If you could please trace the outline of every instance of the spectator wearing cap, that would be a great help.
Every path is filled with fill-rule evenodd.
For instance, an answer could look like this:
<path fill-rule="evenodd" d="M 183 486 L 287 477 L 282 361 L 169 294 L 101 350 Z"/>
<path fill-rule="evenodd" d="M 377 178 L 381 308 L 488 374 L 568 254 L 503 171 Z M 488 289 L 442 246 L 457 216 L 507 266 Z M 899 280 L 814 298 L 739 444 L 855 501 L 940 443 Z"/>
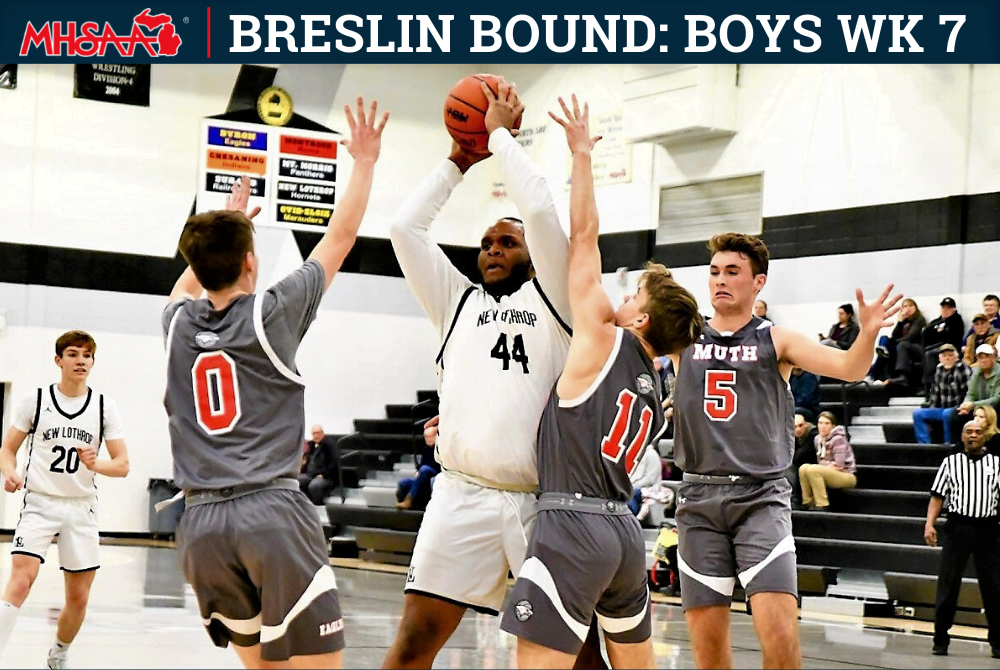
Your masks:
<path fill-rule="evenodd" d="M 976 350 L 983 344 L 988 344 L 996 348 L 998 337 L 1000 333 L 991 323 L 989 317 L 986 313 L 978 313 L 973 317 L 972 326 L 970 333 L 967 337 L 964 346 L 964 360 L 971 367 L 976 366 Z"/>
<path fill-rule="evenodd" d="M 982 305 L 982 311 L 986 316 L 988 321 L 993 329 L 1000 331 L 1000 297 L 994 294 L 988 294 L 983 298 Z M 965 341 L 974 331 L 970 325 L 963 338 Z"/>
<path fill-rule="evenodd" d="M 952 443 L 954 422 L 954 417 L 967 392 L 971 372 L 968 366 L 960 360 L 956 348 L 950 344 L 943 344 L 938 353 L 939 362 L 934 373 L 934 381 L 931 388 L 929 406 L 913 410 L 913 427 L 918 444 L 931 444 L 929 422 L 939 422 L 943 425 L 944 443 Z"/>
<path fill-rule="evenodd" d="M 930 391 L 936 366 L 935 362 L 941 345 L 949 342 L 958 350 L 962 343 L 962 335 L 965 330 L 964 321 L 958 311 L 954 299 L 946 296 L 940 303 L 940 316 L 929 322 L 922 332 L 922 344 L 924 349 L 923 372 L 923 383 L 925 396 Z"/>
<path fill-rule="evenodd" d="M 973 418 L 974 408 L 986 405 L 993 407 L 995 411 L 1000 405 L 1000 376 L 996 367 L 997 352 L 993 345 L 983 344 L 976 348 L 976 359 L 977 367 L 973 370 L 966 396 L 954 415 L 953 420 L 959 426 Z"/>

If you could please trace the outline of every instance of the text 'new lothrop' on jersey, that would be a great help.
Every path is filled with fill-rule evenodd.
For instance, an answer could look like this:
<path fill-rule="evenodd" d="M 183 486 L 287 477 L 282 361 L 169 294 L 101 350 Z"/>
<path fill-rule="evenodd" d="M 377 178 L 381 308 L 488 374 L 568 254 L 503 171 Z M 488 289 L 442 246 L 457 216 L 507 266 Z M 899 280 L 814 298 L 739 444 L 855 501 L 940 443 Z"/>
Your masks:
<path fill-rule="evenodd" d="M 569 347 L 569 328 L 555 313 L 537 281 L 532 279 L 511 295 L 495 299 L 479 286 L 471 286 L 460 301 L 438 357 L 441 429 L 436 456 L 444 468 L 503 484 L 523 486 L 536 486 L 535 442 L 539 419 L 549 393 L 563 367 Z"/>
<path fill-rule="evenodd" d="M 99 453 L 103 440 L 122 438 L 122 432 L 117 410 L 112 400 L 88 388 L 86 394 L 73 398 L 63 395 L 54 383 L 23 399 L 16 411 L 13 426 L 30 434 L 27 438 L 28 458 L 24 479 L 24 487 L 26 491 L 61 497 L 90 497 L 96 495 L 95 473 L 85 467 L 80 460 L 78 448 L 92 447 Z"/>

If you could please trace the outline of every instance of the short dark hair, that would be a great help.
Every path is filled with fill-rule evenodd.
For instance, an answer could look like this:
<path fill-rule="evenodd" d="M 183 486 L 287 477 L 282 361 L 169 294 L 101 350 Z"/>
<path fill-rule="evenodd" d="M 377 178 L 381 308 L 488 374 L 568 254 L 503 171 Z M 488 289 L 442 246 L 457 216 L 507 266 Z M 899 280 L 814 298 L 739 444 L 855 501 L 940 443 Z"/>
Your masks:
<path fill-rule="evenodd" d="M 227 288 L 236 283 L 242 272 L 242 264 L 246 254 L 253 251 L 253 224 L 242 212 L 227 210 L 217 210 L 191 216 L 186 222 L 179 241 L 179 250 L 201 284 L 206 290 L 215 291 Z"/>
<path fill-rule="evenodd" d="M 55 343 L 55 355 L 61 358 L 66 348 L 71 347 L 89 348 L 92 355 L 96 354 L 97 343 L 90 334 L 81 330 L 71 330 L 58 337 Z"/>
<path fill-rule="evenodd" d="M 846 303 L 839 306 L 838 309 L 843 309 L 847 315 L 851 316 L 855 314 L 853 305 L 849 303 Z"/>
<path fill-rule="evenodd" d="M 998 303 L 999 305 L 1000 303 L 1000 297 L 994 294 L 988 294 L 983 298 L 983 302 L 989 301 L 993 301 Z"/>
<path fill-rule="evenodd" d="M 713 255 L 717 253 L 730 251 L 744 255 L 750 263 L 751 269 L 754 275 L 762 274 L 767 275 L 769 262 L 769 252 L 763 241 L 758 237 L 741 233 L 723 233 L 712 237 L 708 244 L 708 248 Z"/>
<path fill-rule="evenodd" d="M 703 327 L 703 318 L 699 312 L 697 302 L 689 291 L 676 282 L 671 273 L 664 265 L 650 262 L 646 264 L 644 272 L 640 278 L 639 285 L 646 289 L 647 296 L 643 310 L 649 317 L 649 325 L 642 335 L 658 356 L 677 353 L 694 343 L 701 334 Z"/>

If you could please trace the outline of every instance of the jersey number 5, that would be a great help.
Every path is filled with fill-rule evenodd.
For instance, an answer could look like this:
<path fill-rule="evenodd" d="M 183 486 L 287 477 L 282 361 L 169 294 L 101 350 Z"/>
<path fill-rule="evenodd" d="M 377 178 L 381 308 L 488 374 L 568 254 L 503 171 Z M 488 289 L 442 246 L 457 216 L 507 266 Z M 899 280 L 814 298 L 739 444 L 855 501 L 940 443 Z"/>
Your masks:
<path fill-rule="evenodd" d="M 240 398 L 235 363 L 229 355 L 221 351 L 203 353 L 198 356 L 192 368 L 192 378 L 196 417 L 199 424 L 210 436 L 231 432 L 241 416 Z"/>
<path fill-rule="evenodd" d="M 637 433 L 626 449 L 624 442 L 629 430 L 633 406 L 637 398 L 636 394 L 627 389 L 622 389 L 616 401 L 618 410 L 610 432 L 602 439 L 601 452 L 603 457 L 618 464 L 624 452 L 625 456 L 625 468 L 627 473 L 631 473 L 634 467 L 637 456 L 648 438 L 653 415 L 649 407 L 644 406 L 640 413 L 640 425 Z"/>
<path fill-rule="evenodd" d="M 737 414 L 737 395 L 734 386 L 736 382 L 736 370 L 707 370 L 705 378 L 705 395 L 703 407 L 706 415 L 713 421 L 729 421 Z"/>

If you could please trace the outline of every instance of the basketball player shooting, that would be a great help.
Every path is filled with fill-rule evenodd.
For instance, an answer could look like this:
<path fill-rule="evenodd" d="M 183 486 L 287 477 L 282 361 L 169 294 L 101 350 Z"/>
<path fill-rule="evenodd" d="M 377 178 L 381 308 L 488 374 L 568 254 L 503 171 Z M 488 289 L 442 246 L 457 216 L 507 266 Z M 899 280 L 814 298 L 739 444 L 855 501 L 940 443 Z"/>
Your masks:
<path fill-rule="evenodd" d="M 696 666 L 703 668 L 732 667 L 730 607 L 735 581 L 739 578 L 751 604 L 755 630 L 760 638 L 764 668 L 802 667 L 797 622 L 797 575 L 790 502 L 791 488 L 783 475 L 792 459 L 794 403 L 787 383 L 793 366 L 818 374 L 848 381 L 862 380 L 872 361 L 877 335 L 899 309 L 900 294 L 890 298 L 891 284 L 872 303 L 866 303 L 861 290 L 856 289 L 860 334 L 848 351 L 820 345 L 815 339 L 752 315 L 752 306 L 767 280 L 769 253 L 762 240 L 750 235 L 727 233 L 712 238 L 709 289 L 714 313 L 698 342 L 672 358 L 677 372 L 675 403 L 675 460 L 685 474 L 677 497 L 678 557 L 682 596 Z"/>
<path fill-rule="evenodd" d="M 613 668 L 655 668 L 643 536 L 638 522 L 626 504 L 634 492 L 629 477 L 647 447 L 657 441 L 667 425 L 661 406 L 659 377 L 652 358 L 685 349 L 701 333 L 702 321 L 694 296 L 675 282 L 665 266 L 650 264 L 638 281 L 638 290 L 615 311 L 602 286 L 598 215 L 592 175 L 591 151 L 600 137 L 590 137 L 588 106 L 581 110 L 574 94 L 571 111 L 560 97 L 563 117 L 549 113 L 564 130 L 573 159 L 570 210 L 571 229 L 567 288 L 575 326 L 566 365 L 543 411 L 538 435 L 537 458 L 541 493 L 526 558 L 504 612 L 502 628 L 518 637 L 517 655 L 520 668 L 571 668 L 585 640 L 595 611 Z"/>
<path fill-rule="evenodd" d="M 251 221 L 246 215 L 250 181 L 245 177 L 235 184 L 226 210 L 194 215 L 186 223 L 178 246 L 189 265 L 175 286 L 162 318 L 168 360 L 166 402 L 176 482 L 185 490 L 187 508 L 177 534 L 184 574 L 192 585 L 207 632 L 217 647 L 232 644 L 245 667 L 338 668 L 342 666 L 343 626 L 335 576 L 329 565 L 327 547 L 314 507 L 298 486 L 304 419 L 304 383 L 295 366 L 295 352 L 318 310 L 321 299 L 354 243 L 367 206 L 387 113 L 379 121 L 375 102 L 367 112 L 360 97 L 354 113 L 344 107 L 351 138 L 340 141 L 355 160 L 350 179 L 325 232 L 304 264 L 265 292 L 255 293 L 258 269 Z"/>
<path fill-rule="evenodd" d="M 422 521 L 405 586 L 404 609 L 397 636 L 384 661 L 385 668 L 427 668 L 459 624 L 467 608 L 495 614 L 503 607 L 508 571 L 518 574 L 535 514 L 538 479 L 534 453 L 537 424 L 548 393 L 562 369 L 569 343 L 569 309 L 566 287 L 568 241 L 560 225 L 549 187 L 509 132 L 524 109 L 514 86 L 501 80 L 497 94 L 485 88 L 489 105 L 485 120 L 489 146 L 521 218 L 505 217 L 492 224 L 482 236 L 478 265 L 483 282 L 474 284 L 455 268 L 428 233 L 433 220 L 470 168 L 491 154 L 467 152 L 454 143 L 451 154 L 430 173 L 401 208 L 390 230 L 391 241 L 409 286 L 440 335 L 442 344 L 438 355 L 441 428 L 436 449 L 442 469 Z"/>

